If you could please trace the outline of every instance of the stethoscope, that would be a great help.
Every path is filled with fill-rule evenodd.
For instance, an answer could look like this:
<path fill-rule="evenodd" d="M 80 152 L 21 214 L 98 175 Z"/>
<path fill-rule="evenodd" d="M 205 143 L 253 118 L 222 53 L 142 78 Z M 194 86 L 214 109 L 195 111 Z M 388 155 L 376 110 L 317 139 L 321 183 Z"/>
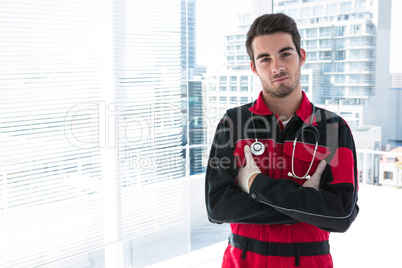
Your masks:
<path fill-rule="evenodd" d="M 318 144 L 320 137 L 319 133 L 316 127 L 312 125 L 314 117 L 315 111 L 315 106 L 311 102 L 313 110 L 310 121 L 311 124 L 305 125 L 298 130 L 296 134 L 294 139 L 293 146 L 291 162 L 291 172 L 288 172 L 288 176 L 298 179 L 309 179 L 312 177 L 307 173 L 309 173 L 313 164 L 316 153 L 318 148 Z M 294 155 L 297 141 L 300 135 L 301 137 L 304 132 L 310 132 L 314 135 L 315 139 L 315 146 L 313 156 L 306 174 L 300 177 L 295 174 L 294 167 Z M 253 142 L 250 148 L 252 154 L 258 156 L 263 154 L 265 150 L 264 144 L 257 139 L 256 130 L 254 123 L 253 117 L 253 113 L 251 111 L 251 119 L 253 126 L 255 138 L 255 142 Z"/>

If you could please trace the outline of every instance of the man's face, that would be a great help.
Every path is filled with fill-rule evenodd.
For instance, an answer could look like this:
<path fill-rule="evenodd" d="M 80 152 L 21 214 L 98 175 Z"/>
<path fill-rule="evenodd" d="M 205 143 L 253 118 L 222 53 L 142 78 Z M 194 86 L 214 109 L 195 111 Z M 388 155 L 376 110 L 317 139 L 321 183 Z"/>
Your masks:
<path fill-rule="evenodd" d="M 260 78 L 264 92 L 276 98 L 284 98 L 294 91 L 294 89 L 301 89 L 300 82 L 300 68 L 304 63 L 306 58 L 305 51 L 301 48 L 301 57 L 299 57 L 290 34 L 281 32 L 273 34 L 260 36 L 255 37 L 252 43 L 252 47 L 254 55 L 255 66 L 251 61 L 251 69 Z"/>

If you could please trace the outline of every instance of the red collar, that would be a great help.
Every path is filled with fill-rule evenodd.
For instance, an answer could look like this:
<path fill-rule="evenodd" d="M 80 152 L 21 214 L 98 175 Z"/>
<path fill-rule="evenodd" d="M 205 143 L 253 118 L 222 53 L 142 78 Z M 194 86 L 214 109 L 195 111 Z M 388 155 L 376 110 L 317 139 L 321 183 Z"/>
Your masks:
<path fill-rule="evenodd" d="M 302 91 L 302 95 L 303 95 L 301 103 L 296 112 L 296 115 L 304 121 L 305 123 L 310 124 L 310 118 L 312 113 L 313 107 L 304 91 Z M 261 115 L 269 115 L 273 114 L 266 105 L 263 99 L 262 95 L 262 91 L 261 91 L 258 98 L 257 99 L 254 103 L 253 106 L 248 109 L 254 114 Z M 315 126 L 317 126 L 316 119 L 314 115 L 313 124 Z"/>

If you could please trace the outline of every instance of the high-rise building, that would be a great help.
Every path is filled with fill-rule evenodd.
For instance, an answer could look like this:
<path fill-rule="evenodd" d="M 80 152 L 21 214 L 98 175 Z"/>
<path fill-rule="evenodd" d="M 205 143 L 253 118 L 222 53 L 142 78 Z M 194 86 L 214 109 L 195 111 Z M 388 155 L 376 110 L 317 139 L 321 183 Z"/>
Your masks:
<path fill-rule="evenodd" d="M 402 105 L 400 105 L 402 102 L 402 73 L 391 73 L 391 93 L 390 112 L 390 116 L 393 120 L 390 122 L 395 125 L 390 129 L 395 129 L 395 132 L 391 134 L 394 139 L 391 138 L 391 146 L 402 146 Z"/>
<path fill-rule="evenodd" d="M 307 54 L 307 60 L 302 69 L 302 73 L 310 72 L 310 76 L 302 78 L 302 87 L 307 83 L 311 84 L 311 91 L 307 93 L 311 100 L 317 104 L 323 104 L 328 110 L 341 111 L 340 115 L 353 125 L 360 126 L 364 124 L 381 126 L 383 135 L 382 144 L 388 143 L 391 137 L 389 112 L 388 107 L 390 93 L 389 65 L 391 0 L 381 1 L 381 6 L 379 0 L 350 0 L 340 2 L 336 0 L 273 0 L 273 12 L 287 14 L 296 20 L 302 39 L 301 47 L 305 49 Z"/>
<path fill-rule="evenodd" d="M 204 136 L 202 114 L 202 89 L 200 76 L 201 76 L 204 68 L 196 66 L 196 0 L 181 0 L 181 57 L 182 79 L 181 87 L 182 91 L 182 104 L 181 111 L 183 118 L 188 118 L 188 120 L 184 120 L 182 127 L 183 131 L 182 140 L 182 145 L 200 145 L 204 143 Z M 203 169 L 201 157 L 205 147 L 191 148 L 187 147 L 188 152 L 183 153 L 183 157 L 188 158 L 189 167 L 185 170 L 189 170 L 189 175 L 205 172 L 205 167 Z"/>

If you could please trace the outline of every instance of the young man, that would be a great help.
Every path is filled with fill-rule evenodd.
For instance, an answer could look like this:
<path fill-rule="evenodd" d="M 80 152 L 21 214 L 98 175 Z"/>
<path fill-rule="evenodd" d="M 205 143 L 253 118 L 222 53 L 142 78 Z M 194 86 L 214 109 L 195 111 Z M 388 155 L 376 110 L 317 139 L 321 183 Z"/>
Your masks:
<path fill-rule="evenodd" d="M 300 267 L 313 268 L 333 267 L 332 260 L 329 250 L 329 232 L 345 232 L 358 214 L 357 197 L 357 165 L 355 147 L 351 132 L 345 121 L 336 115 L 323 109 L 314 107 L 301 89 L 300 80 L 300 69 L 306 59 L 306 53 L 300 46 L 300 38 L 295 21 L 284 14 L 271 14 L 261 16 L 254 21 L 247 35 L 246 47 L 251 60 L 251 70 L 260 78 L 263 89 L 255 102 L 228 110 L 218 125 L 211 151 L 206 176 L 206 206 L 210 221 L 216 223 L 231 223 L 231 232 L 228 246 L 224 254 L 222 267 Z"/>

